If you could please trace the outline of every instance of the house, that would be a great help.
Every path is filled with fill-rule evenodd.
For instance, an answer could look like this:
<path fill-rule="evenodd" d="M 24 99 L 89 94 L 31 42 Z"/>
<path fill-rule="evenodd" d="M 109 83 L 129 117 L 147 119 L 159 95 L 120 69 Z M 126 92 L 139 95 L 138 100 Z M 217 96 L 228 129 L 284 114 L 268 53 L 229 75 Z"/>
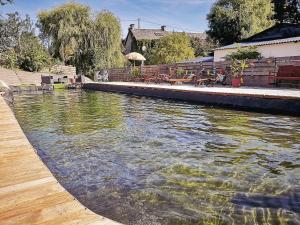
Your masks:
<path fill-rule="evenodd" d="M 124 53 L 127 54 L 131 52 L 142 52 L 142 47 L 147 45 L 146 43 L 150 44 L 164 36 L 174 32 L 171 32 L 166 30 L 166 26 L 161 26 L 161 28 L 159 29 L 136 29 L 133 24 L 131 24 L 128 30 L 128 34 L 123 42 L 124 48 Z M 192 38 L 195 38 L 206 39 L 206 34 L 204 33 L 185 33 Z"/>
<path fill-rule="evenodd" d="M 255 46 L 264 58 L 281 57 L 300 56 L 300 24 L 278 24 L 270 28 L 255 35 L 243 40 L 239 43 L 236 43 L 218 48 L 214 52 L 214 62 L 224 61 L 226 56 L 227 55 L 237 50 L 238 47 L 244 47 Z"/>

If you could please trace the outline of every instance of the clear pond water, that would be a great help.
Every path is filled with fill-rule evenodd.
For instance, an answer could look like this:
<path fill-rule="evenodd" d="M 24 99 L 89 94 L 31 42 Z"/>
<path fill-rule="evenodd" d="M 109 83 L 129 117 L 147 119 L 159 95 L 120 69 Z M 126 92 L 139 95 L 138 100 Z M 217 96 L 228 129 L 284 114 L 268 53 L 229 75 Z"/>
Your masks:
<path fill-rule="evenodd" d="M 37 150 L 39 155 L 62 185 L 88 208 L 102 215 L 126 224 L 165 224 L 170 225 L 189 224 L 300 224 L 300 118 L 294 117 L 235 111 L 186 103 L 108 93 L 60 91 L 55 93 L 23 94 L 15 96 L 15 114 L 29 140 Z"/>

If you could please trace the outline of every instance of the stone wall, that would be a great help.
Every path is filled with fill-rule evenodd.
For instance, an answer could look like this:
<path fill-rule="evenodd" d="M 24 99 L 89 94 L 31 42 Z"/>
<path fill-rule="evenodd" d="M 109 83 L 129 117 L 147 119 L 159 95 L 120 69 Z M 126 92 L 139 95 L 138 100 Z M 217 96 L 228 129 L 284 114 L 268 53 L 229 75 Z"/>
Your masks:
<path fill-rule="evenodd" d="M 278 66 L 283 65 L 295 65 L 300 66 L 300 55 L 295 57 L 272 58 L 257 60 L 248 60 L 249 67 L 244 72 L 244 86 L 261 87 L 271 87 L 272 85 L 269 80 L 269 74 L 277 71 Z M 192 73 L 196 74 L 198 78 L 207 77 L 211 76 L 217 71 L 224 70 L 230 66 L 230 61 L 224 61 L 222 62 L 214 62 L 192 63 L 182 63 L 162 65 L 152 65 L 143 67 L 142 72 L 145 75 L 151 76 L 155 76 L 159 74 L 167 74 L 172 75 L 173 78 L 179 78 L 185 75 L 184 74 L 178 75 L 178 71 L 184 71 L 184 73 Z M 109 69 L 109 81 L 132 81 L 133 79 L 130 74 L 131 68 L 121 68 L 117 69 Z M 230 83 L 230 80 L 227 81 Z"/>
<path fill-rule="evenodd" d="M 41 71 L 45 73 L 47 72 L 52 74 L 63 75 L 70 77 L 68 78 L 73 78 L 76 74 L 76 67 L 71 66 L 59 65 L 53 65 L 52 67 L 46 70 Z"/>

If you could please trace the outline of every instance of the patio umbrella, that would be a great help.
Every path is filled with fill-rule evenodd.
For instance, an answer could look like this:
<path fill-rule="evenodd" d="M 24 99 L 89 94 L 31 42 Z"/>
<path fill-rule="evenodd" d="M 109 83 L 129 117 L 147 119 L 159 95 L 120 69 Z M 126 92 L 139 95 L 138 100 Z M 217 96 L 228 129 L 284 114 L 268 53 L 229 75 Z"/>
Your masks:
<path fill-rule="evenodd" d="M 146 60 L 144 56 L 139 53 L 135 52 L 132 52 L 126 55 L 126 57 L 127 59 L 137 61 L 144 61 Z"/>
<path fill-rule="evenodd" d="M 135 61 L 144 61 L 146 60 L 144 56 L 139 53 L 135 52 L 132 52 L 128 54 L 125 56 L 128 60 L 133 60 L 134 62 L 134 67 L 135 65 Z"/>

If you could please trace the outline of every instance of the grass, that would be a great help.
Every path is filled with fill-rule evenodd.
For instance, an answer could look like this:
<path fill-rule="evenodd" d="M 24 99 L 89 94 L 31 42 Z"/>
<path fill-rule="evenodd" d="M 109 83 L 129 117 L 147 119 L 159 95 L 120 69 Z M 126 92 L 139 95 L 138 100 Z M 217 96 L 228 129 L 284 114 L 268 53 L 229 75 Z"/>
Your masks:
<path fill-rule="evenodd" d="M 65 89 L 66 88 L 66 84 L 54 84 L 54 89 Z"/>

